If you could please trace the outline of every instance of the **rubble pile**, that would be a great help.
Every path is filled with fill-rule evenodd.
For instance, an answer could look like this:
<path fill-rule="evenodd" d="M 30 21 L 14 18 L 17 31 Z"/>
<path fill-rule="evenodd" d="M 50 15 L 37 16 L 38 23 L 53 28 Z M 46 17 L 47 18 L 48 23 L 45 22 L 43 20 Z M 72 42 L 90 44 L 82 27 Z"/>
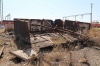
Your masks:
<path fill-rule="evenodd" d="M 6 63 L 8 65 L 13 66 L 15 65 L 20 66 L 33 66 L 31 65 L 38 66 L 69 66 L 89 66 L 87 65 L 94 66 L 98 66 L 100 65 L 99 62 L 100 61 L 99 57 L 100 51 L 100 47 L 97 46 L 94 42 L 95 41 L 90 40 L 89 37 L 83 34 L 75 33 L 69 31 L 67 31 L 71 33 L 70 34 L 65 32 L 65 33 L 58 32 L 52 33 L 33 33 L 30 38 L 31 44 L 28 43 L 21 40 L 15 40 L 15 36 L 13 32 L 11 32 L 1 33 L 0 36 L 1 41 L 0 42 L 0 65 L 4 66 Z M 93 62 L 93 60 L 97 61 L 98 59 L 98 62 Z M 5 64 L 3 63 L 5 62 Z"/>

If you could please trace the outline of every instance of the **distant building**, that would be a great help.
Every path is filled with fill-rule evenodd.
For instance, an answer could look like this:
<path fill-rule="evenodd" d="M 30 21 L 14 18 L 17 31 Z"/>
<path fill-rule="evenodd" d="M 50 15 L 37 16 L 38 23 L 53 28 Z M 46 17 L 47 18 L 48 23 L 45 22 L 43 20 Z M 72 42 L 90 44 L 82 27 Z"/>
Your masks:
<path fill-rule="evenodd" d="M 2 20 L 4 21 L 0 22 L 0 25 L 4 25 L 6 31 L 9 31 L 14 30 L 14 21 L 12 20 Z"/>

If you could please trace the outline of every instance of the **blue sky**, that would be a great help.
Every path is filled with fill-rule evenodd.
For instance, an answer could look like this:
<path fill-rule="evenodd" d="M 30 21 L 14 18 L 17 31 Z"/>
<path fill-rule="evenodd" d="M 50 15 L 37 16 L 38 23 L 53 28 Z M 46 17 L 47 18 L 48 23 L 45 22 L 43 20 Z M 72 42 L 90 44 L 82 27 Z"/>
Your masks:
<path fill-rule="evenodd" d="M 53 20 L 57 18 L 63 19 L 62 18 L 65 16 L 75 15 L 77 14 L 90 13 L 90 6 L 91 8 L 90 4 L 92 3 L 94 4 L 93 7 L 93 20 L 99 20 L 100 18 L 100 0 L 3 0 L 4 2 L 4 17 L 8 14 L 10 13 L 11 15 L 11 19 L 16 18 L 30 18 L 37 19 L 35 18 L 40 19 L 44 18 L 47 19 L 53 19 Z M 90 21 L 90 17 L 89 15 L 85 15 L 84 17 L 83 15 L 83 18 L 80 16 L 77 17 L 77 20 L 80 21 L 84 21 L 88 22 Z M 67 19 L 75 20 L 74 17 L 71 17 Z"/>

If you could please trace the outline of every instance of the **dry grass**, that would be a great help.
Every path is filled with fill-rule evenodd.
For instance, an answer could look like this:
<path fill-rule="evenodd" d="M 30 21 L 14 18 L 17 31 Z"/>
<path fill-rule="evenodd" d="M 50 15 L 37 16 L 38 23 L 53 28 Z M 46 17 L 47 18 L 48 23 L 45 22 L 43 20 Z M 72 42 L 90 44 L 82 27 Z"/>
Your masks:
<path fill-rule="evenodd" d="M 62 60 L 63 56 L 62 57 L 63 53 L 62 53 L 58 51 L 59 52 L 53 52 L 44 54 L 46 55 L 45 58 L 47 61 L 55 61 L 57 59 Z"/>
<path fill-rule="evenodd" d="M 100 37 L 100 28 L 93 28 L 90 30 L 88 35 L 92 37 Z"/>
<path fill-rule="evenodd" d="M 46 66 L 56 66 L 57 64 L 63 66 L 69 66 L 70 62 L 70 58 L 65 55 L 67 54 L 68 56 L 68 53 L 64 51 L 65 52 L 61 52 L 57 51 L 55 52 L 51 51 L 53 52 L 44 54 L 42 62 L 43 64 L 41 65 Z"/>
<path fill-rule="evenodd" d="M 100 45 L 100 28 L 92 28 L 87 35 L 89 36 L 91 40 L 95 41 L 96 43 Z"/>

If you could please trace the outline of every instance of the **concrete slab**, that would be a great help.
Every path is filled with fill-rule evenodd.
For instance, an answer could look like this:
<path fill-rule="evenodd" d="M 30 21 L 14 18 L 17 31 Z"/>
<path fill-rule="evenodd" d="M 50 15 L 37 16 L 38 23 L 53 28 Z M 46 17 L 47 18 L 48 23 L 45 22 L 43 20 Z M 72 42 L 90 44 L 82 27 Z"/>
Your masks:
<path fill-rule="evenodd" d="M 35 52 L 31 47 L 30 49 L 22 50 L 12 51 L 10 52 L 11 54 L 16 56 L 26 61 L 32 59 L 36 58 L 37 56 L 37 52 Z"/>

